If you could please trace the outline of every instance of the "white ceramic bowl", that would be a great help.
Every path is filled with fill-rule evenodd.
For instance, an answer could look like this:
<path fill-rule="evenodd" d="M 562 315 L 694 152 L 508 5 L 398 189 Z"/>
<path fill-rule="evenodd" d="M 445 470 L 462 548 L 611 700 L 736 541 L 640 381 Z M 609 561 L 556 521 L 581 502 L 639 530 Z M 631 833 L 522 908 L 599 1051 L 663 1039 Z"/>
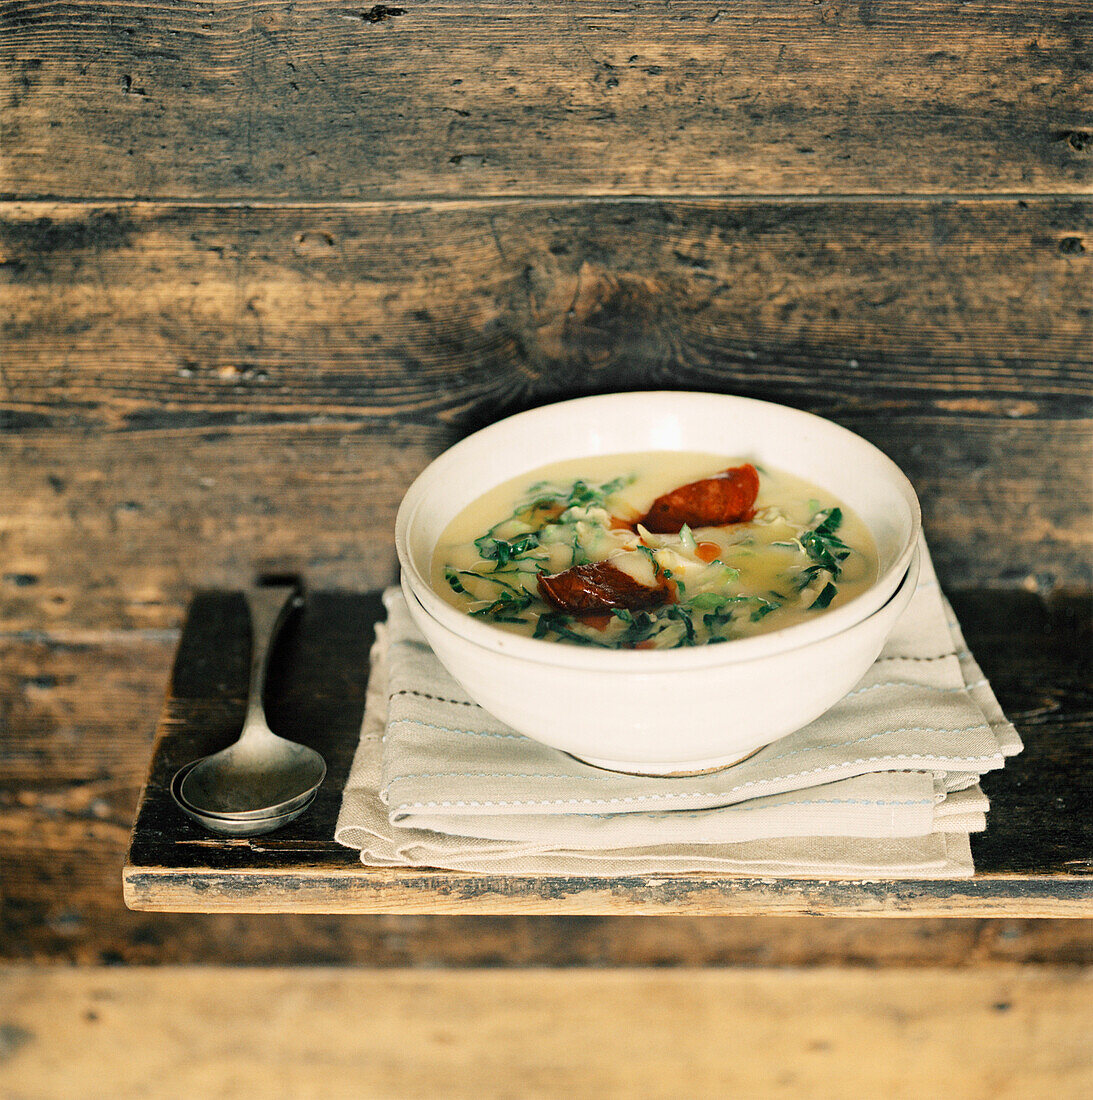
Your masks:
<path fill-rule="evenodd" d="M 770 403 L 716 394 L 655 392 L 606 395 L 557 404 L 514 416 L 474 434 L 440 455 L 409 488 L 396 519 L 396 545 L 411 614 L 445 667 L 483 707 L 520 732 L 600 766 L 647 773 L 695 771 L 724 766 L 813 720 L 852 687 L 873 661 L 913 589 L 921 514 L 913 489 L 896 465 L 868 442 L 823 418 Z M 880 566 L 878 581 L 856 598 L 805 623 L 719 645 L 661 651 L 594 650 L 515 635 L 459 611 L 434 592 L 428 582 L 433 549 L 449 522 L 467 505 L 500 482 L 550 463 L 576 457 L 643 450 L 693 450 L 745 457 L 807 478 L 834 494 L 864 520 L 877 544 Z"/>

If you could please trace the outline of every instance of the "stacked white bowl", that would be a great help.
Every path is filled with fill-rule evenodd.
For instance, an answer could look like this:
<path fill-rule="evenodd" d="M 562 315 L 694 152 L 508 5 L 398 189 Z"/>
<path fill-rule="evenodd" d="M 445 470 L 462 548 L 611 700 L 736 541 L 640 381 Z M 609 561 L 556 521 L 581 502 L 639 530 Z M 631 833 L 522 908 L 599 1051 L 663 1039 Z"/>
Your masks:
<path fill-rule="evenodd" d="M 865 439 L 825 419 L 781 405 L 727 395 L 673 391 L 611 394 L 555 404 L 510 417 L 468 437 L 439 456 L 411 485 L 397 514 L 396 538 L 403 588 L 412 617 L 443 665 L 478 704 L 517 731 L 603 768 L 652 774 L 699 771 L 728 765 L 817 718 L 851 689 L 873 662 L 916 587 L 921 519 L 917 497 L 907 478 L 891 460 Z M 559 460 L 643 451 L 689 451 L 738 456 L 800 476 L 832 493 L 861 517 L 873 536 L 879 556 L 879 578 L 866 592 L 803 623 L 724 644 L 662 651 L 593 649 L 516 635 L 459 611 L 433 590 L 429 582 L 433 552 L 448 523 L 469 504 L 501 482 Z"/>

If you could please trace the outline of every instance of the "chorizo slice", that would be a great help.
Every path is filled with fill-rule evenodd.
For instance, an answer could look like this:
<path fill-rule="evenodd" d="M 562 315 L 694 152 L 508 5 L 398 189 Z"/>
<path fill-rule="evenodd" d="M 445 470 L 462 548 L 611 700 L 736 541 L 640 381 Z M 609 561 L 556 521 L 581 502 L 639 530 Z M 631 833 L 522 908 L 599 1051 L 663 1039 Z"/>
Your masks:
<path fill-rule="evenodd" d="M 668 492 L 655 500 L 645 517 L 637 522 L 653 533 L 678 533 L 684 524 L 692 527 L 719 526 L 749 520 L 754 514 L 754 505 L 759 489 L 759 476 L 753 464 L 744 464 L 724 471 L 712 477 L 693 482 Z"/>
<path fill-rule="evenodd" d="M 545 601 L 552 606 L 577 616 L 600 613 L 616 608 L 632 610 L 647 610 L 669 602 L 674 598 L 674 590 L 667 578 L 659 576 L 656 588 L 644 585 L 608 561 L 604 561 L 575 566 L 553 575 L 541 575 L 538 579 L 538 590 Z"/>

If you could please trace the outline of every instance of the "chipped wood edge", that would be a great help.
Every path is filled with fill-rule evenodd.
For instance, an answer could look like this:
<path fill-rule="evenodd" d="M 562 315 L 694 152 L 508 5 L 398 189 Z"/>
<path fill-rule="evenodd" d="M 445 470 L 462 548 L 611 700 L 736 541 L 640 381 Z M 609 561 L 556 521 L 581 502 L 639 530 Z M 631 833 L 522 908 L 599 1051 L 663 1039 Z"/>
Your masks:
<path fill-rule="evenodd" d="M 677 874 L 610 878 L 586 876 L 514 876 L 425 869 L 350 867 L 335 873 L 319 869 L 216 871 L 132 866 L 128 862 L 123 871 L 124 899 L 128 908 L 142 911 L 260 913 L 554 915 L 824 915 L 896 917 L 1093 917 L 1093 877 L 1062 875 L 981 875 L 968 880 L 808 880 Z"/>

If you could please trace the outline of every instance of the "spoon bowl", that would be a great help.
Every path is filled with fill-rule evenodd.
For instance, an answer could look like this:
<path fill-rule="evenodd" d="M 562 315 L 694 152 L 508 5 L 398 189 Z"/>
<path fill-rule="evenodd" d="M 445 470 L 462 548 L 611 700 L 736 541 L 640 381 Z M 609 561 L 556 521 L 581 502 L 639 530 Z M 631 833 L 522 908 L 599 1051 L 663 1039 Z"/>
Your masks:
<path fill-rule="evenodd" d="M 261 809 L 256 811 L 224 812 L 203 809 L 190 803 L 181 792 L 182 782 L 199 761 L 194 761 L 179 770 L 172 781 L 171 793 L 181 808 L 200 814 L 205 817 L 227 821 L 243 821 L 254 820 L 259 821 L 269 816 L 271 812 L 276 816 L 285 813 L 310 802 L 318 791 L 312 790 L 275 806 L 271 809 Z"/>
<path fill-rule="evenodd" d="M 274 734 L 267 724 L 262 699 L 271 645 L 288 612 L 300 602 L 296 587 L 258 587 L 245 593 L 252 626 L 251 670 L 246 718 L 238 741 L 224 749 L 192 763 L 177 773 L 171 790 L 183 811 L 211 820 L 264 823 L 302 809 L 321 784 L 326 773 L 325 759 L 315 750 Z"/>
<path fill-rule="evenodd" d="M 180 793 L 181 784 L 197 762 L 192 762 L 177 771 L 169 788 L 172 798 L 184 814 L 207 830 L 224 835 L 239 836 L 251 836 L 263 834 L 279 829 L 298 817 L 309 807 L 315 796 L 314 792 L 292 807 L 277 815 L 246 819 L 238 819 L 199 812 L 185 802 Z"/>
<path fill-rule="evenodd" d="M 180 789 L 181 798 L 197 812 L 240 819 L 255 819 L 287 811 L 314 793 L 325 777 L 326 765 L 320 754 L 307 747 L 280 737 L 265 728 L 251 727 L 245 736 L 231 746 L 199 761 L 183 779 Z"/>

